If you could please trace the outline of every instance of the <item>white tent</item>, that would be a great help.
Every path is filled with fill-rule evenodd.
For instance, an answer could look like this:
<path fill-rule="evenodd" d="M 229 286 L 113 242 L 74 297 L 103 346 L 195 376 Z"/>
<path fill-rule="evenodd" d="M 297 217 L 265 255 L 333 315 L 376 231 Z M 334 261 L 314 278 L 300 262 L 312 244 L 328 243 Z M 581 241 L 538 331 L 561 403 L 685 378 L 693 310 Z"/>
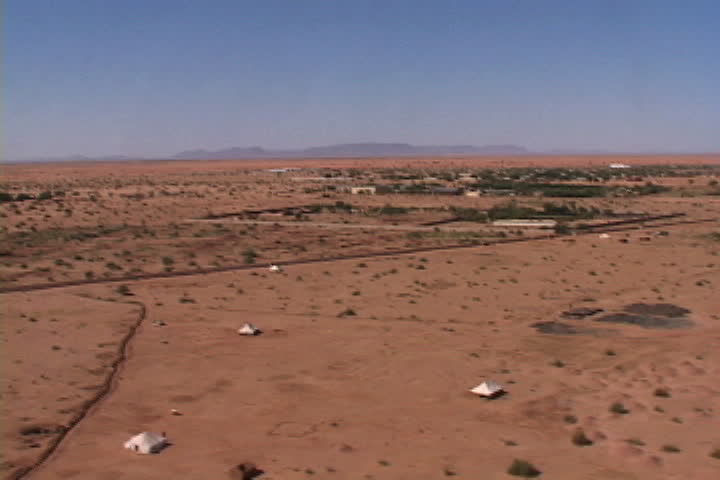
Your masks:
<path fill-rule="evenodd" d="M 601 233 L 600 235 L 599 233 L 599 238 L 603 239 L 607 239 L 610 238 L 610 235 L 606 233 Z"/>
<path fill-rule="evenodd" d="M 167 439 L 164 434 L 161 434 L 149 432 L 144 432 L 134 436 L 124 443 L 125 448 L 141 454 L 146 454 L 157 453 L 163 449 L 168 443 Z"/>
<path fill-rule="evenodd" d="M 281 267 L 277 265 L 271 264 L 269 268 L 269 271 L 274 272 L 278 272 L 276 273 L 282 272 L 282 268 Z"/>
<path fill-rule="evenodd" d="M 261 334 L 262 332 L 260 329 L 249 323 L 246 323 L 236 332 L 240 335 L 252 336 Z"/>
<path fill-rule="evenodd" d="M 474 394 L 485 397 L 491 397 L 496 396 L 500 394 L 504 391 L 503 387 L 494 381 L 489 380 L 483 382 L 479 385 L 472 389 L 470 391 Z"/>

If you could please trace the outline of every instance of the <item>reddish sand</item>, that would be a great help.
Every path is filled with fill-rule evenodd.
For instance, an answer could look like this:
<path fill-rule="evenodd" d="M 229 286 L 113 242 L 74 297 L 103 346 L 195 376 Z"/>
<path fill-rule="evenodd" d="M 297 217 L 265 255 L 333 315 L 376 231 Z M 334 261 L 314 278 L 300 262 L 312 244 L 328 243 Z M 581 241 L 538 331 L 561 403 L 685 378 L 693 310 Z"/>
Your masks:
<path fill-rule="evenodd" d="M 416 168 L 431 167 L 443 169 L 465 167 L 488 168 L 537 167 L 600 167 L 615 163 L 631 165 L 693 165 L 720 164 L 720 154 L 688 154 L 684 155 L 573 155 L 483 156 L 395 157 L 304 159 L 183 160 L 142 160 L 123 162 L 75 162 L 44 164 L 6 164 L 1 166 L 6 181 L 30 176 L 39 181 L 63 180 L 72 177 L 111 175 L 119 177 L 138 174 L 153 175 L 164 171 L 179 175 L 195 172 L 203 172 L 285 168 Z"/>
<path fill-rule="evenodd" d="M 39 457 L 55 434 L 20 434 L 26 426 L 66 426 L 109 376 L 119 342 L 138 318 L 140 301 L 148 313 L 130 344 L 127 357 L 109 393 L 68 434 L 51 456 L 27 477 L 34 479 L 102 479 L 225 478 L 227 468 L 246 460 L 257 464 L 269 479 L 334 478 L 407 479 L 443 477 L 505 479 L 513 458 L 529 460 L 551 479 L 720 479 L 720 460 L 709 455 L 720 443 L 717 426 L 720 407 L 720 311 L 716 293 L 720 278 L 718 223 L 665 226 L 666 236 L 655 235 L 659 228 L 613 233 L 606 240 L 594 235 L 468 249 L 291 266 L 274 275 L 261 265 L 256 270 L 127 283 L 132 296 L 121 295 L 114 283 L 3 295 L 3 458 L 6 477 Z M 670 303 L 690 309 L 691 328 L 669 330 L 560 318 L 563 310 L 586 305 L 614 312 L 636 302 Z M 654 212 L 687 211 L 691 218 L 720 217 L 717 197 L 665 197 L 599 200 L 616 208 Z M 83 258 L 94 255 L 120 263 L 123 248 L 140 257 L 150 239 L 126 237 L 120 242 L 103 238 L 82 250 Z M 157 455 L 142 456 L 123 449 L 121 443 L 139 431 L 166 431 L 173 445 Z M 508 395 L 488 402 L 466 391 L 487 378 L 505 385 Z M 588 332 L 577 335 L 544 335 L 531 327 L 535 322 L 557 320 Z M 334 231 L 325 231 L 328 242 L 316 244 L 318 237 L 304 237 L 311 254 L 328 248 L 330 255 L 344 251 Z M 190 241 L 191 236 L 156 238 L 158 256 L 170 251 L 179 259 L 172 242 Z M 288 228 L 257 231 L 258 241 L 272 242 L 295 234 Z M 248 320 L 265 331 L 260 337 L 240 337 L 234 331 Z M 368 232 L 366 248 L 383 249 L 385 232 Z M 236 209 L 263 202 L 262 188 L 237 202 Z M 573 445 L 571 437 L 579 426 L 594 443 L 584 447 Z M 169 222 L 180 221 L 189 212 L 181 208 L 159 211 Z M 61 258 L 70 258 L 83 243 L 71 240 Z M 630 412 L 622 415 L 608 409 L 618 401 Z M 131 208 L 129 215 L 139 218 L 149 212 Z M 653 394 L 661 386 L 669 391 L 668 397 Z M 384 197 L 362 199 L 382 206 Z M 31 246 L 21 261 L 33 262 Z M 71 221 L 93 223 L 75 213 Z M 53 270 L 78 270 L 49 263 Z M 246 246 L 245 235 L 233 249 Z"/>

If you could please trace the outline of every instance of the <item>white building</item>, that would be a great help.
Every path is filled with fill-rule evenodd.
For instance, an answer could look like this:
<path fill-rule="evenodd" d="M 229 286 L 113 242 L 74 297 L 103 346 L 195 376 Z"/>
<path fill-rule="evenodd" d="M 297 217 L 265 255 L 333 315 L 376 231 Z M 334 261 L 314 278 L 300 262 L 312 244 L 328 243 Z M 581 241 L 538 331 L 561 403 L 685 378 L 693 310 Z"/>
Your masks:
<path fill-rule="evenodd" d="M 496 220 L 492 222 L 492 226 L 503 227 L 521 227 L 544 228 L 553 228 L 557 225 L 557 221 L 553 220 L 524 219 L 523 219 L 508 219 L 504 220 Z"/>
<path fill-rule="evenodd" d="M 376 194 L 376 187 L 374 186 L 353 186 L 355 187 L 350 187 L 350 193 L 353 194 L 361 194 L 372 195 Z"/>

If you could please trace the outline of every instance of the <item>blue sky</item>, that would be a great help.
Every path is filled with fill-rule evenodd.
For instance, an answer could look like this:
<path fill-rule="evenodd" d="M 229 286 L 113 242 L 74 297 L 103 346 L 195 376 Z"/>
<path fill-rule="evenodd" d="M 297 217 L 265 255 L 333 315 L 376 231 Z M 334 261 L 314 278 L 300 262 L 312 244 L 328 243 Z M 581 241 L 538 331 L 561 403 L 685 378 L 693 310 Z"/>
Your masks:
<path fill-rule="evenodd" d="M 538 151 L 559 148 L 628 151 L 720 151 L 720 1 L 610 0 L 382 1 L 346 0 L 204 0 L 5 0 L 3 13 L 2 156 L 6 159 L 43 156 L 125 154 L 137 156 L 163 156 L 187 149 L 258 145 L 279 148 L 368 141 L 426 144 L 519 144 Z"/>

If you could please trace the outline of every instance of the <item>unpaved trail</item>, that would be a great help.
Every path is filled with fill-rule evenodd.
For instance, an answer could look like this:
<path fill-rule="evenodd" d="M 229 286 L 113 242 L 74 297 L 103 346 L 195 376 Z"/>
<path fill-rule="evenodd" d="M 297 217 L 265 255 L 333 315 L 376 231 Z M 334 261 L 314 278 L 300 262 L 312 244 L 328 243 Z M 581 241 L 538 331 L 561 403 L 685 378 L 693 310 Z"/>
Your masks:
<path fill-rule="evenodd" d="M 136 335 L 147 315 L 147 309 L 144 303 L 139 301 L 130 301 L 125 303 L 136 305 L 140 307 L 137 319 L 119 343 L 117 354 L 111 365 L 110 372 L 102 383 L 101 387 L 93 397 L 86 401 L 82 407 L 63 430 L 54 438 L 52 442 L 33 464 L 14 471 L 7 480 L 19 480 L 30 476 L 54 454 L 68 435 L 95 409 L 114 391 L 117 386 L 119 375 L 128 359 L 129 346 Z"/>

